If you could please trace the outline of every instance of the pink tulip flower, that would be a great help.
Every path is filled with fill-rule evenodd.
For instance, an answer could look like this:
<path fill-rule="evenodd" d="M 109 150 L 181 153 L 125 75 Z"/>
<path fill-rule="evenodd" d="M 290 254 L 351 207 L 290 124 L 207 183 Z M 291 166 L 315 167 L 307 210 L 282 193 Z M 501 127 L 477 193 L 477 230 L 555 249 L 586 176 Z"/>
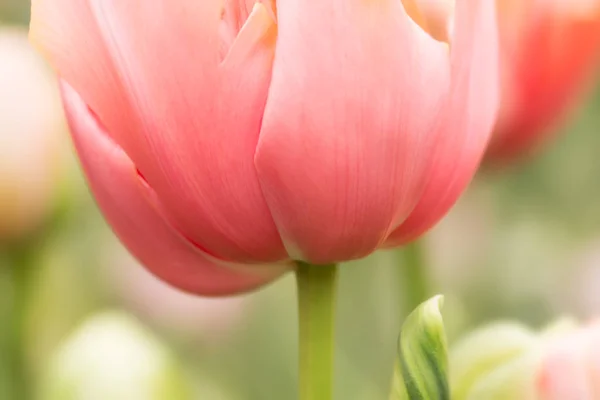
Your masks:
<path fill-rule="evenodd" d="M 496 115 L 498 91 L 495 10 L 493 0 L 457 0 L 452 33 L 446 41 L 433 38 L 417 2 L 396 0 L 285 0 L 271 1 L 209 0 L 32 0 L 31 37 L 59 73 L 64 103 L 76 147 L 99 206 L 123 243 L 155 275 L 185 290 L 206 295 L 222 295 L 250 290 L 273 279 L 294 266 L 293 259 L 322 264 L 364 257 L 379 248 L 396 246 L 418 237 L 445 214 L 473 176 L 490 136 Z"/>
<path fill-rule="evenodd" d="M 600 53 L 600 0 L 498 0 L 499 11 L 502 97 L 497 126 L 487 155 L 490 160 L 505 160 L 538 147 L 552 132 L 552 128 L 568 114 L 590 85 L 598 64 Z"/>

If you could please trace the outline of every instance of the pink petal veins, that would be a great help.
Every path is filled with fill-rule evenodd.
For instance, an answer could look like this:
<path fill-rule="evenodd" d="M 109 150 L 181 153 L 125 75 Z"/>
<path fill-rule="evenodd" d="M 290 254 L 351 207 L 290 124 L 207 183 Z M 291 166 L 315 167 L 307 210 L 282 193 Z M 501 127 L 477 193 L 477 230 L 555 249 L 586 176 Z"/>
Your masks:
<path fill-rule="evenodd" d="M 100 128 L 77 93 L 67 85 L 62 83 L 62 93 L 74 141 L 78 151 L 91 188 L 101 209 L 117 235 L 127 247 L 149 270 L 162 279 L 179 288 L 193 293 L 212 296 L 233 294 L 250 290 L 266 283 L 277 277 L 287 269 L 286 265 L 272 266 L 247 266 L 243 268 L 229 265 L 215 260 L 199 249 L 182 239 L 160 215 L 145 193 L 145 189 L 140 183 L 135 167 L 125 154 Z"/>
<path fill-rule="evenodd" d="M 384 239 L 391 227 L 404 219 L 416 203 L 423 186 L 424 173 L 433 143 L 433 124 L 440 117 L 442 101 L 448 88 L 448 58 L 446 46 L 434 40 L 412 21 L 399 1 L 332 0 L 326 1 L 281 0 L 277 2 L 278 20 L 278 38 L 271 86 L 255 160 L 264 193 L 291 257 L 317 263 L 325 263 L 362 257 L 374 251 Z"/>
<path fill-rule="evenodd" d="M 287 256 L 260 188 L 253 160 L 270 80 L 276 28 L 269 11 L 262 3 L 241 12 L 250 14 L 224 55 L 220 30 L 223 5 L 220 1 L 157 0 L 151 2 L 139 0 L 57 0 L 59 4 L 45 0 L 33 0 L 32 35 L 44 49 L 64 80 L 68 81 L 98 115 L 111 135 L 140 169 L 159 198 L 169 216 L 185 235 L 221 258 L 244 262 L 269 262 L 285 260 Z"/>
<path fill-rule="evenodd" d="M 438 126 L 438 139 L 435 151 L 431 161 L 425 190 L 418 204 L 409 217 L 388 238 L 386 246 L 396 246 L 410 241 L 418 237 L 434 225 L 451 208 L 472 178 L 477 169 L 491 133 L 498 106 L 498 73 L 497 36 L 495 20 L 495 9 L 493 0 L 457 0 L 456 5 L 454 38 L 450 41 L 452 64 L 452 86 L 445 113 Z"/>

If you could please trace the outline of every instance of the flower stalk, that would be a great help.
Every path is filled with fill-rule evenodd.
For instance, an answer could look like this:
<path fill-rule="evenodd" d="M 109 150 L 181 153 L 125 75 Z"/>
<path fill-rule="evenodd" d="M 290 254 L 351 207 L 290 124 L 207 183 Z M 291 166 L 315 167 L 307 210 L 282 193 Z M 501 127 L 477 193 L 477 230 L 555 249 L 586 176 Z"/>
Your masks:
<path fill-rule="evenodd" d="M 30 285 L 31 279 L 30 275 L 32 262 L 30 253 L 20 247 L 12 251 L 8 251 L 9 264 L 4 272 L 7 279 L 9 300 L 2 310 L 0 325 L 5 327 L 0 346 L 0 353 L 5 363 L 3 371 L 3 376 L 0 380 L 4 380 L 4 390 L 0 394 L 0 398 L 4 395 L 11 399 L 30 399 L 29 374 L 25 351 L 25 328 Z"/>
<path fill-rule="evenodd" d="M 337 265 L 314 265 L 298 262 L 296 272 L 298 295 L 299 317 L 299 396 L 300 400 L 331 400 L 333 396 L 334 351 L 337 269 Z"/>
<path fill-rule="evenodd" d="M 425 243 L 421 240 L 417 240 L 398 250 L 399 257 L 402 264 L 399 270 L 402 281 L 403 301 L 404 310 L 406 310 L 405 315 L 408 315 L 430 296 L 430 289 L 427 265 L 426 255 L 424 247 Z"/>

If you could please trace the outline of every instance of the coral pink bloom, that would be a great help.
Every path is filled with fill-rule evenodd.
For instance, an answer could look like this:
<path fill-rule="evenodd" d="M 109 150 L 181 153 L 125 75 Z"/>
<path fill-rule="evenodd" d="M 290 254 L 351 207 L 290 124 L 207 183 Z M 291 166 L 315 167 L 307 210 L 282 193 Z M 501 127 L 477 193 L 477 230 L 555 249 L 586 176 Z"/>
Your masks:
<path fill-rule="evenodd" d="M 560 338 L 549 344 L 542 358 L 536 381 L 537 399 L 542 400 L 592 400 L 600 398 L 600 323 L 596 323 Z"/>
<path fill-rule="evenodd" d="M 536 147 L 549 133 L 549 129 L 565 114 L 589 84 L 597 67 L 600 53 L 600 0 L 498 0 L 503 91 L 498 124 L 488 152 L 490 159 L 506 159 Z"/>
<path fill-rule="evenodd" d="M 226 294 L 246 290 L 271 280 L 298 260 L 321 264 L 363 257 L 383 246 L 397 245 L 414 238 L 433 225 L 447 211 L 472 177 L 487 143 L 497 108 L 497 50 L 494 1 L 490 0 L 457 0 L 453 36 L 446 42 L 436 40 L 418 23 L 419 9 L 413 3 L 410 17 L 402 0 L 282 0 L 256 3 L 239 0 L 32 0 L 31 36 L 60 74 L 64 101 L 76 146 L 93 191 L 105 215 L 126 246 L 155 274 L 184 289 L 203 294 Z"/>

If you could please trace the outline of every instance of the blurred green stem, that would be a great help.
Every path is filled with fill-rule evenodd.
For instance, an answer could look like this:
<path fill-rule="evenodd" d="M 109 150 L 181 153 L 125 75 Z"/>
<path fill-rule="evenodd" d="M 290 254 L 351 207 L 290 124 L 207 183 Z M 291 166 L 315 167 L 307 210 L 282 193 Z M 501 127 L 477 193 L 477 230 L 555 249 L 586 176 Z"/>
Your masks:
<path fill-rule="evenodd" d="M 1 354 L 5 372 L 3 394 L 7 392 L 10 400 L 27 400 L 31 399 L 31 393 L 28 369 L 26 359 L 25 332 L 27 301 L 29 294 L 29 287 L 31 267 L 31 256 L 28 252 L 19 250 L 10 250 L 8 254 L 10 263 L 4 272 L 8 280 L 8 290 L 9 294 L 0 326 L 2 327 L 0 334 L 3 338 Z"/>
<path fill-rule="evenodd" d="M 335 311 L 337 278 L 337 265 L 312 265 L 298 262 L 296 273 L 298 292 L 299 316 L 299 400 L 331 400 L 333 396 L 334 338 Z"/>
<path fill-rule="evenodd" d="M 430 296 L 430 290 L 428 282 L 428 273 L 426 255 L 424 243 L 421 239 L 407 245 L 398 251 L 401 258 L 401 267 L 402 287 L 404 295 L 405 316 L 409 314 Z"/>

